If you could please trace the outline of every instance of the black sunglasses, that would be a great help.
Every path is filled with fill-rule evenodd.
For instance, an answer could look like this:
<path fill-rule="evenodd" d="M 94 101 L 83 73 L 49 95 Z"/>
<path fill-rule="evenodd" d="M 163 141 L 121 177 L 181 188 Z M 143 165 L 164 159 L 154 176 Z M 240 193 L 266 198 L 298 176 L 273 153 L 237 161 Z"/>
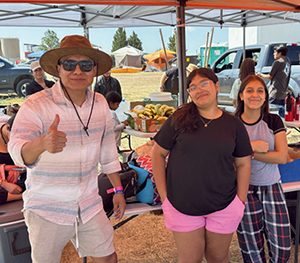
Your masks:
<path fill-rule="evenodd" d="M 81 71 L 84 72 L 89 72 L 93 69 L 94 65 L 94 62 L 90 60 L 82 60 L 78 61 L 72 60 L 66 60 L 62 61 L 59 61 L 59 65 L 62 65 L 64 70 L 69 71 L 73 71 L 75 70 L 77 65 L 79 65 Z"/>

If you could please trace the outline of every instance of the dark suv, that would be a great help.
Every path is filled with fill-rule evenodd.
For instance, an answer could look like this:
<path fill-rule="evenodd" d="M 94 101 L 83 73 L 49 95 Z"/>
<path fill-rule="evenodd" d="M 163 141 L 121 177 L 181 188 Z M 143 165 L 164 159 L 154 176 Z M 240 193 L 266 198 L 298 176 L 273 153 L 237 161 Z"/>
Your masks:
<path fill-rule="evenodd" d="M 19 97 L 24 97 L 25 95 L 25 91 L 26 85 L 28 85 L 33 79 L 32 75 L 31 74 L 30 67 L 26 66 L 17 66 L 8 60 L 2 57 L 0 57 L 0 91 L 1 93 L 10 92 L 16 92 Z"/>

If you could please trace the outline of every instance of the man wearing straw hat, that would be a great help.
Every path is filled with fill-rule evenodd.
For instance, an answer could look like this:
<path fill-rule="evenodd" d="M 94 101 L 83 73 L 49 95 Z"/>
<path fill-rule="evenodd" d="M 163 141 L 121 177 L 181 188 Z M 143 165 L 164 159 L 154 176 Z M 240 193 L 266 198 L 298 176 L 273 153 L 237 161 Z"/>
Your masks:
<path fill-rule="evenodd" d="M 108 106 L 103 96 L 90 91 L 90 87 L 94 77 L 102 74 L 110 69 L 112 64 L 111 58 L 105 53 L 93 48 L 87 38 L 77 35 L 71 35 L 62 39 L 59 48 L 48 51 L 40 58 L 40 63 L 44 71 L 60 79 L 51 89 L 47 89 L 32 95 L 22 105 L 15 122 L 9 145 L 9 151 L 17 164 L 27 166 L 27 172 L 26 191 L 23 195 L 24 203 L 24 214 L 32 250 L 32 259 L 34 263 L 59 263 L 62 251 L 67 242 L 71 239 L 81 257 L 92 256 L 95 262 L 116 263 L 117 259 L 113 244 L 113 229 L 103 209 L 102 201 L 98 194 L 97 179 L 97 164 L 100 163 L 102 172 L 108 174 L 114 188 L 114 207 L 116 218 L 122 218 L 125 208 L 125 202 L 122 188 L 118 174 L 120 168 L 115 143 L 112 117 Z"/>

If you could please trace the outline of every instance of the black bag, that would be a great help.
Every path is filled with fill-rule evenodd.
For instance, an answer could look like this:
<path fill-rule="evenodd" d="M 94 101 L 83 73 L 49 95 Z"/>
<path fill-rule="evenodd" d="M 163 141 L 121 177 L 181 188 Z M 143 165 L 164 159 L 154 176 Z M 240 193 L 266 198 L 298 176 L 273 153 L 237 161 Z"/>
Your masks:
<path fill-rule="evenodd" d="M 136 171 L 130 168 L 127 163 L 123 163 L 121 164 L 122 168 L 120 175 L 121 183 L 124 189 L 124 195 L 125 199 L 136 195 L 138 187 L 138 180 Z M 113 212 L 113 197 L 114 193 L 107 193 L 107 190 L 113 188 L 112 184 L 111 184 L 107 175 L 102 173 L 98 176 L 98 184 L 99 194 L 102 198 L 103 202 L 103 206 L 106 213 L 109 217 Z"/>

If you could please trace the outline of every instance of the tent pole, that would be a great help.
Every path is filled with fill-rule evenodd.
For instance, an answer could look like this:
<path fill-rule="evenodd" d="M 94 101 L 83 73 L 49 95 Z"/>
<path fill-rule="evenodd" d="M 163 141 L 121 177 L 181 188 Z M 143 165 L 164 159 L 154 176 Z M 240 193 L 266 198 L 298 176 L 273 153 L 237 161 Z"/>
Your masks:
<path fill-rule="evenodd" d="M 246 15 L 245 12 L 242 16 L 242 21 L 241 25 L 243 29 L 243 61 L 246 57 L 246 27 L 247 23 L 246 19 Z"/>
<path fill-rule="evenodd" d="M 159 29 L 161 40 L 163 48 L 165 59 L 165 69 L 167 72 L 168 68 L 168 61 L 167 54 L 164 41 L 162 31 L 163 30 Z"/>
<path fill-rule="evenodd" d="M 88 40 L 89 38 L 89 28 L 85 26 L 84 29 L 84 35 Z"/>
<path fill-rule="evenodd" d="M 85 7 L 81 6 L 80 7 L 81 11 L 82 9 L 81 16 L 81 20 L 80 22 L 83 28 L 84 34 L 84 35 L 88 40 L 89 38 L 89 29 L 87 25 L 86 13 L 85 12 Z"/>
<path fill-rule="evenodd" d="M 185 89 L 186 85 L 186 73 L 185 69 L 186 65 L 186 49 L 185 40 L 186 42 L 185 33 L 185 8 L 186 0 L 179 0 L 180 6 L 176 8 L 177 34 L 176 42 L 177 50 L 177 62 L 178 68 L 179 88 L 178 105 L 181 105 L 187 101 L 188 93 L 187 95 L 187 90 Z"/>

